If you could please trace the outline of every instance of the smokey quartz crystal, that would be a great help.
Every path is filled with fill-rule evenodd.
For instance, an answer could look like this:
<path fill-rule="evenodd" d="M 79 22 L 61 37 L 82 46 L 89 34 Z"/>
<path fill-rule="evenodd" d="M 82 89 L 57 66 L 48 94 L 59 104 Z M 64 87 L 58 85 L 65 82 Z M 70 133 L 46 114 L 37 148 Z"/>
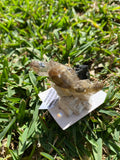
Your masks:
<path fill-rule="evenodd" d="M 77 75 L 79 78 L 79 79 L 83 80 L 81 79 L 90 79 L 90 75 L 88 65 L 79 65 L 79 64 L 75 66 L 74 69 L 75 70 Z"/>

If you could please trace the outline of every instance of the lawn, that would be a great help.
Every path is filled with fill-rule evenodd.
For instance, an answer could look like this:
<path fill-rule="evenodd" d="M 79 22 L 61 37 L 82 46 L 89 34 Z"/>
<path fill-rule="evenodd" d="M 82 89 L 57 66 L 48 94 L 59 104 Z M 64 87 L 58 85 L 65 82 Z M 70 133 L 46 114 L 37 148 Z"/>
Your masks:
<path fill-rule="evenodd" d="M 118 0 L 80 0 L 26 0 L 0 0 L 0 160 L 48 160 L 119 160 L 120 158 L 120 1 Z M 97 109 L 64 131 L 59 127 L 51 116 L 48 111 L 38 109 L 41 103 L 41 102 L 37 94 L 47 89 L 50 85 L 46 77 L 36 75 L 30 68 L 29 64 L 34 59 L 45 61 L 53 60 L 65 64 L 68 62 L 68 57 L 70 57 L 72 66 L 79 64 L 84 64 L 89 66 L 91 79 L 101 81 L 104 85 L 103 91 L 107 92 L 107 96 L 104 103 Z"/>

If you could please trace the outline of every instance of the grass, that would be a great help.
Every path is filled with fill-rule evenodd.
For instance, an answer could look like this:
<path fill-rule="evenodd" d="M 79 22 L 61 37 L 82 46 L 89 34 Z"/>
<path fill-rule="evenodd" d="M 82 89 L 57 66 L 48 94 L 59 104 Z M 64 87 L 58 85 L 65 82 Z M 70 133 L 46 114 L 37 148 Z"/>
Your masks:
<path fill-rule="evenodd" d="M 40 0 L 24 0 L 16 0 L 1 0 L 0 3 L 0 143 L 0 160 L 21 160 L 28 160 L 32 159 L 43 160 L 47 159 L 52 160 L 76 160 L 80 159 L 99 160 L 120 160 L 120 74 L 120 2 L 117 0 L 94 1 L 84 0 L 81 1 L 77 0 Z M 53 59 L 64 64 L 67 63 L 68 56 L 70 56 L 72 65 L 78 64 L 87 64 L 92 72 L 90 73 L 96 72 L 90 76 L 95 79 L 97 79 L 105 84 L 104 91 L 108 93 L 105 102 L 96 110 L 63 132 L 52 118 L 48 112 L 38 110 L 41 103 L 40 99 L 38 97 L 38 93 L 43 91 L 48 87 L 46 77 L 36 76 L 30 69 L 29 64 L 32 59 L 47 60 Z"/>

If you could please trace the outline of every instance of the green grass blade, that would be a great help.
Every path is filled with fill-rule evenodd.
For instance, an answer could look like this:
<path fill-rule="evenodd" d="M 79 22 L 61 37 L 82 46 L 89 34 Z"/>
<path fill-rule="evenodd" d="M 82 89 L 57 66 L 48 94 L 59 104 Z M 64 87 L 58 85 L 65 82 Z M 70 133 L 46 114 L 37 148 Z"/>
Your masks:
<path fill-rule="evenodd" d="M 33 85 L 36 92 L 38 95 L 38 90 L 36 86 L 37 84 L 36 78 L 32 72 L 30 70 L 29 72 L 29 77 L 32 84 Z"/>
<path fill-rule="evenodd" d="M 16 117 L 13 117 L 13 118 L 3 131 L 0 133 L 0 143 L 1 141 L 6 135 L 10 128 L 12 127 L 16 120 Z"/>
<path fill-rule="evenodd" d="M 102 139 L 100 137 L 97 141 L 97 146 L 95 147 L 93 147 L 93 151 L 94 159 L 96 160 L 100 159 L 98 160 L 102 160 Z"/>
<path fill-rule="evenodd" d="M 52 19 L 51 20 L 52 16 L 52 6 L 51 4 L 49 14 L 46 25 L 46 29 L 47 27 L 48 29 L 50 24 Z"/>
<path fill-rule="evenodd" d="M 19 156 L 18 158 L 17 150 L 13 150 L 9 149 L 9 151 L 12 156 L 13 160 L 20 160 Z"/>
<path fill-rule="evenodd" d="M 9 33 L 9 31 L 1 22 L 0 24 L 0 28 L 4 29 L 5 31 Z"/>
<path fill-rule="evenodd" d="M 61 158 L 64 159 L 64 157 L 60 152 L 54 145 L 50 144 L 52 148 L 56 151 Z"/>
<path fill-rule="evenodd" d="M 44 152 L 40 152 L 41 155 L 49 160 L 55 160 L 52 156 Z"/>
<path fill-rule="evenodd" d="M 24 99 L 23 98 L 20 102 L 18 116 L 17 117 L 20 124 L 24 123 L 23 122 L 24 117 L 25 115 L 26 103 Z"/>
<path fill-rule="evenodd" d="M 120 117 L 120 114 L 113 110 L 102 110 L 102 109 L 98 112 L 106 114 L 110 116 L 115 116 Z"/>

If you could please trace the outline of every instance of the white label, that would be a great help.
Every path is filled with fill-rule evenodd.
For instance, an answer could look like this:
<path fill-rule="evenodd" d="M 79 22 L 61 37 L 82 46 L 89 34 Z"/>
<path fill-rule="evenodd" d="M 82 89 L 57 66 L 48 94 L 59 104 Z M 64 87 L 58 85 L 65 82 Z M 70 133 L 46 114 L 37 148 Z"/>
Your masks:
<path fill-rule="evenodd" d="M 57 93 L 54 88 L 51 88 L 39 94 L 39 96 L 43 102 L 40 107 L 40 109 L 48 109 L 48 110 L 52 116 L 58 124 L 63 130 L 67 129 L 69 127 L 88 114 L 94 110 L 98 107 L 103 103 L 104 103 L 104 101 L 106 97 L 106 93 L 102 91 L 102 90 L 96 93 L 91 96 L 90 97 L 89 101 L 91 105 L 91 108 L 89 110 L 85 109 L 82 109 L 81 113 L 78 115 L 73 114 L 70 116 L 66 116 L 66 115 L 59 107 L 56 102 L 57 102 L 57 101 L 59 97 L 57 94 Z"/>
<path fill-rule="evenodd" d="M 55 89 L 51 87 L 51 88 L 43 92 L 38 94 L 38 95 L 42 101 L 42 103 L 39 109 L 46 109 L 50 108 L 54 106 L 56 102 L 59 97 L 57 94 L 56 90 Z"/>

